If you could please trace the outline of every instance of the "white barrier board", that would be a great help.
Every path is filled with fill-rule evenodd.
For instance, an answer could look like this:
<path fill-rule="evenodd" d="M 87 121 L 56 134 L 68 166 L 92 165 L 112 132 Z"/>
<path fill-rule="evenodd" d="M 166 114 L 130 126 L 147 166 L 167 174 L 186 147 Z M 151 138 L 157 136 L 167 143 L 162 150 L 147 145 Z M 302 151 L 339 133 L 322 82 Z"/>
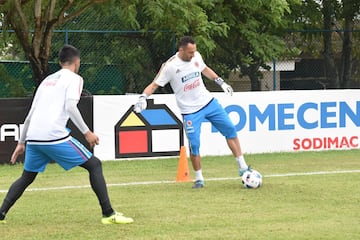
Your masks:
<path fill-rule="evenodd" d="M 231 97 L 221 93 L 213 94 L 225 108 L 236 127 L 244 153 L 283 152 L 317 150 L 340 149 L 350 149 L 359 148 L 360 124 L 360 90 L 315 90 L 313 91 L 285 91 L 263 92 L 250 92 L 236 93 Z M 156 152 L 165 157 L 167 151 L 173 154 L 179 144 L 181 137 L 176 130 L 179 126 L 166 111 L 161 109 L 164 103 L 181 121 L 182 117 L 177 107 L 174 95 L 154 95 L 149 98 L 154 99 L 154 110 L 140 116 L 131 113 L 131 107 L 139 97 L 135 95 L 127 96 L 94 96 L 94 131 L 100 136 L 100 145 L 96 147 L 95 154 L 102 159 L 108 160 L 117 158 L 116 151 L 122 151 L 126 154 L 132 152 L 146 152 L 145 156 L 152 156 L 150 152 Z M 202 126 L 200 151 L 202 155 L 226 155 L 231 154 L 222 135 L 213 128 L 209 122 L 205 122 Z M 119 133 L 114 129 L 117 124 Z M 185 137 L 185 147 L 187 142 Z"/>

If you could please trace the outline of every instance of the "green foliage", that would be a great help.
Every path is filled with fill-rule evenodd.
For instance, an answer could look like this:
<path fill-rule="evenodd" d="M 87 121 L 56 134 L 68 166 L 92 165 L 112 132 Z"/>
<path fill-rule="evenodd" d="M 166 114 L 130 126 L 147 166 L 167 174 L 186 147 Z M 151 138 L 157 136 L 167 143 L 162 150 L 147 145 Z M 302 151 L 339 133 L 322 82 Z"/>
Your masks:
<path fill-rule="evenodd" d="M 218 0 L 212 2 L 214 6 L 206 6 L 207 15 L 209 16 L 211 21 L 220 22 L 224 22 L 228 26 L 227 37 L 215 37 L 216 45 L 216 49 L 211 63 L 217 71 L 227 76 L 232 69 L 241 69 L 242 75 L 249 75 L 251 79 L 255 84 L 252 90 L 257 90 L 258 85 L 257 83 L 260 76 L 258 71 L 260 66 L 266 67 L 265 63 L 271 61 L 275 58 L 280 58 L 286 51 L 286 46 L 282 37 L 285 29 L 288 27 L 289 23 L 286 17 L 291 12 L 290 4 L 299 4 L 297 0 L 291 1 L 278 0 L 264 1 L 260 0 L 250 1 L 243 0 L 239 1 L 235 0 L 227 1 Z M 224 65 L 228 66 L 224 69 Z"/>
<path fill-rule="evenodd" d="M 342 11 L 341 14 L 342 18 L 351 17 L 349 18 L 355 19 L 360 13 L 360 1 L 356 0 L 342 0 L 342 4 L 341 6 L 338 2 L 336 3 L 342 7 Z"/>
<path fill-rule="evenodd" d="M 31 92 L 27 90 L 24 86 L 22 81 L 20 81 L 13 76 L 8 70 L 3 63 L 0 66 L 0 96 L 5 97 L 23 97 L 29 95 Z M 29 73 L 29 69 L 27 69 L 26 68 L 22 69 L 20 73 Z M 23 74 L 22 75 L 25 77 Z"/>
<path fill-rule="evenodd" d="M 351 82 L 358 81 L 357 68 L 360 53 L 358 33 L 351 31 L 359 29 L 360 6 L 360 2 L 356 0 L 344 0 L 340 1 L 334 0 L 326 0 L 322 1 L 310 0 L 303 0 L 301 5 L 293 6 L 289 19 L 295 23 L 293 29 L 294 31 L 287 40 L 290 45 L 301 49 L 303 55 L 325 59 L 326 75 L 328 83 L 328 87 L 333 88 L 350 88 Z"/>
<path fill-rule="evenodd" d="M 289 21 L 295 23 L 289 26 L 289 31 L 294 30 L 291 37 L 291 42 L 295 44 L 300 49 L 305 53 L 310 54 L 316 57 L 321 55 L 323 48 L 322 31 L 324 27 L 323 7 L 323 3 L 315 0 L 302 0 L 302 4 L 291 5 L 291 12 L 288 16 Z M 352 16 L 354 20 L 354 28 L 358 29 L 360 26 L 358 21 L 360 12 L 360 1 L 354 0 L 337 1 L 335 0 L 327 0 L 329 3 L 333 29 L 326 29 L 329 30 L 343 30 L 344 16 Z M 342 49 L 342 31 L 332 34 L 334 50 L 335 53 L 341 53 Z M 355 44 L 353 44 L 354 48 L 354 54 L 358 54 L 360 51 L 357 43 L 359 38 L 354 36 L 353 40 Z M 301 33 L 295 33 L 300 29 Z"/>
<path fill-rule="evenodd" d="M 118 66 L 121 78 L 127 88 L 116 93 L 120 94 L 125 91 L 138 92 L 151 81 L 161 64 L 176 50 L 175 45 L 177 38 L 184 35 L 194 35 L 197 41 L 198 48 L 212 66 L 220 73 L 226 77 L 232 69 L 240 67 L 244 70 L 243 74 L 256 74 L 258 68 L 274 58 L 280 58 L 286 52 L 286 46 L 282 38 L 284 31 L 289 25 L 288 17 L 292 9 L 299 5 L 299 0 L 271 0 L 267 1 L 259 0 L 250 1 L 244 0 L 211 0 L 207 1 L 181 0 L 177 1 L 163 0 L 108 0 L 101 4 L 96 4 L 81 15 L 63 24 L 58 25 L 56 29 L 81 30 L 138 30 L 143 34 L 134 34 L 129 32 L 105 34 L 87 33 L 69 33 L 69 43 L 74 45 L 81 49 L 83 62 L 89 64 L 95 64 L 101 69 L 105 65 Z M 64 36 L 57 33 L 53 38 L 51 53 L 48 60 L 57 62 L 57 51 L 64 42 Z M 34 27 L 33 16 L 32 1 L 28 1 L 25 11 L 30 27 Z M 88 70 L 83 72 L 91 84 L 95 82 L 95 70 Z M 66 12 L 66 14 L 73 14 L 80 5 L 82 1 L 74 1 L 75 5 Z M 106 92 L 106 89 L 99 89 L 96 93 Z M 57 4 L 55 11 L 59 10 L 62 4 Z M 119 88 L 112 85 L 112 89 Z M 4 12 L 6 7 L 2 6 Z"/>
<path fill-rule="evenodd" d="M 224 37 L 227 35 L 228 26 L 225 22 L 211 21 L 208 16 L 205 10 L 200 3 L 203 1 L 184 0 L 176 1 L 160 0 L 162 1 L 143 1 L 139 4 L 143 6 L 139 12 L 139 20 L 145 30 L 152 29 L 157 29 L 159 30 L 166 29 L 174 33 L 178 37 L 183 36 L 184 34 L 196 36 L 199 43 L 199 48 L 205 53 L 210 53 L 216 46 L 212 38 L 213 36 Z"/>
<path fill-rule="evenodd" d="M 194 1 L 187 0 L 177 1 L 120 1 L 112 0 L 103 5 L 99 5 L 90 10 L 85 14 L 80 16 L 65 24 L 63 29 L 112 30 L 126 30 L 121 32 L 111 33 L 69 33 L 69 42 L 82 50 L 82 62 L 91 64 L 96 63 L 97 70 L 107 64 L 117 66 L 127 88 L 115 93 L 120 94 L 126 92 L 141 92 L 146 84 L 150 83 L 163 62 L 176 52 L 176 38 L 185 34 L 193 34 L 197 39 L 200 51 L 205 54 L 213 51 L 216 45 L 212 35 L 225 36 L 227 28 L 226 24 L 209 21 L 205 11 Z M 89 68 L 81 73 L 86 80 L 85 87 L 95 82 L 96 73 L 95 65 L 92 72 Z M 56 37 L 53 42 L 53 46 L 61 46 L 63 38 Z M 106 89 L 100 89 L 93 94 L 108 93 Z M 58 61 L 55 51 L 50 59 Z M 134 29 L 141 32 L 133 32 Z"/>

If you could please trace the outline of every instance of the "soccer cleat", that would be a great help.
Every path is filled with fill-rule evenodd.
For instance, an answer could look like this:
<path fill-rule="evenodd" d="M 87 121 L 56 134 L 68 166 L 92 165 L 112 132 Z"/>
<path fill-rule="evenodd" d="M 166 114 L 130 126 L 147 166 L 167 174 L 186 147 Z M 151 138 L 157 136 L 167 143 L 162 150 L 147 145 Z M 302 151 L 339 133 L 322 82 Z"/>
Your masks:
<path fill-rule="evenodd" d="M 204 181 L 202 180 L 196 180 L 192 188 L 195 189 L 199 189 L 204 187 Z"/>
<path fill-rule="evenodd" d="M 115 212 L 114 214 L 108 217 L 103 217 L 101 221 L 104 224 L 126 224 L 133 223 L 134 221 L 132 218 L 126 217 L 121 213 L 119 213 Z"/>
<path fill-rule="evenodd" d="M 239 175 L 241 178 L 246 171 L 251 171 L 251 169 L 249 165 L 247 168 L 240 168 L 239 171 Z"/>

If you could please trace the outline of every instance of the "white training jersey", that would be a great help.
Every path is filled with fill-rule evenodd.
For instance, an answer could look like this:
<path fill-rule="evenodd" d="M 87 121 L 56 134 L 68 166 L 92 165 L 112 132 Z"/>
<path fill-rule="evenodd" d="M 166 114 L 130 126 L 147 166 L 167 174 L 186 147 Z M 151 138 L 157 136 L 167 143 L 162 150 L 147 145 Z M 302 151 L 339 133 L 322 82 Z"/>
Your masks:
<path fill-rule="evenodd" d="M 195 52 L 195 54 L 191 61 L 184 61 L 179 58 L 177 53 L 173 56 L 165 63 L 162 66 L 154 81 L 158 86 L 164 87 L 168 83 L 170 83 L 175 95 L 178 107 L 179 107 L 182 114 L 188 114 L 196 112 L 204 107 L 211 101 L 213 97 L 209 91 L 205 87 L 202 77 L 201 72 L 205 69 L 206 65 L 203 60 L 199 52 Z"/>
<path fill-rule="evenodd" d="M 64 138 L 69 135 L 69 131 L 66 129 L 66 125 L 69 119 L 69 116 L 66 110 L 65 106 L 67 99 L 79 100 L 80 98 L 83 86 L 83 80 L 81 76 L 67 69 L 62 69 L 44 79 L 38 88 L 34 98 L 30 112 L 30 120 L 26 138 L 26 140 L 45 141 L 55 141 Z"/>

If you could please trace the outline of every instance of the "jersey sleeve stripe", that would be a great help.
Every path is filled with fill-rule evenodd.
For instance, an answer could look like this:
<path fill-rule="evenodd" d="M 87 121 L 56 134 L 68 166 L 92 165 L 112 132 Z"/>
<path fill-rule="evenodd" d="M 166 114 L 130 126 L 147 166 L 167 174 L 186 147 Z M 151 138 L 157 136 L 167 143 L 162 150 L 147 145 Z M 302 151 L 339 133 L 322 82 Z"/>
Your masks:
<path fill-rule="evenodd" d="M 154 82 L 158 83 L 157 82 L 157 81 L 166 64 L 167 63 L 163 63 L 160 69 L 154 79 Z"/>
<path fill-rule="evenodd" d="M 171 57 L 164 63 L 163 63 L 155 78 L 154 77 L 154 82 L 160 86 L 163 87 L 167 84 L 165 84 L 163 83 L 158 80 L 159 78 L 159 77 L 164 70 L 164 69 L 167 65 L 168 64 L 176 58 L 176 55 L 175 55 Z"/>

